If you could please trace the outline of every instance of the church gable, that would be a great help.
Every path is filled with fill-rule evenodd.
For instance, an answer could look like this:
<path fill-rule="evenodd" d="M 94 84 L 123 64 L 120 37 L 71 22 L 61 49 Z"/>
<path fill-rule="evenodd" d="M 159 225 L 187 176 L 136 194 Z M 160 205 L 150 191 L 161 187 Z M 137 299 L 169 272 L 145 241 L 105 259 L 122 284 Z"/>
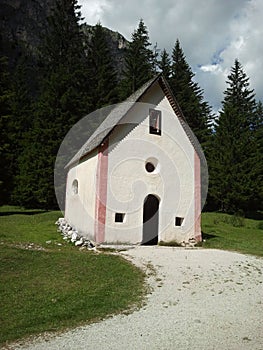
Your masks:
<path fill-rule="evenodd" d="M 128 113 L 132 110 L 137 103 L 147 103 L 155 105 L 159 104 L 161 98 L 165 96 L 169 103 L 169 108 L 172 108 L 184 130 L 189 140 L 197 152 L 200 158 L 203 157 L 202 151 L 198 142 L 195 136 L 189 127 L 184 118 L 183 114 L 172 93 L 168 84 L 162 75 L 159 75 L 149 81 L 123 102 L 119 104 L 114 108 L 77 153 L 69 162 L 66 167 L 69 167 L 77 163 L 80 159 L 99 146 L 103 141 L 112 131 L 117 125 L 123 124 L 123 121 Z M 137 121 L 136 115 L 134 120 L 129 123 L 136 123 Z M 154 123 L 154 116 L 152 116 L 152 123 Z M 154 130 L 154 124 L 153 126 L 152 130 Z"/>

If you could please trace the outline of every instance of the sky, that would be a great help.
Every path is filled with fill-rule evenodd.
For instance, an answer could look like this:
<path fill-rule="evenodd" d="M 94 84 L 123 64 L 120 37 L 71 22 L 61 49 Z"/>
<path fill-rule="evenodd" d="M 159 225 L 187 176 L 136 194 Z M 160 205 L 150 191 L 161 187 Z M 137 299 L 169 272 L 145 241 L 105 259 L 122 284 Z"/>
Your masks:
<path fill-rule="evenodd" d="M 227 87 L 226 80 L 231 68 L 234 64 L 235 59 L 239 60 L 250 81 L 250 88 L 255 90 L 257 100 L 263 100 L 263 0 L 124 0 L 79 0 L 82 14 L 88 24 L 94 25 L 99 22 L 104 26 L 114 31 L 120 32 L 127 40 L 131 40 L 131 35 L 137 27 L 140 19 L 144 21 L 149 33 L 150 41 L 153 45 L 157 43 L 159 50 L 166 49 L 170 54 L 178 37 L 188 62 L 195 75 L 195 79 L 204 92 L 204 98 L 212 107 L 214 112 L 220 110 L 222 101 L 224 97 L 223 93 Z"/>

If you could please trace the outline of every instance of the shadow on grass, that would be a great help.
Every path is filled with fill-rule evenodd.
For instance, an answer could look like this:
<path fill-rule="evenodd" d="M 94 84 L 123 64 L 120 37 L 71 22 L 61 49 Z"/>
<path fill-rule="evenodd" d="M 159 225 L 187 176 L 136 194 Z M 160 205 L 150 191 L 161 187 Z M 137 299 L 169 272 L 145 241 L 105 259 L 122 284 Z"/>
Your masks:
<path fill-rule="evenodd" d="M 30 211 L 26 211 L 20 210 L 22 211 L 6 211 L 0 212 L 0 216 L 4 216 L 19 215 L 31 215 L 42 214 L 48 212 L 47 210 L 40 210 Z"/>
<path fill-rule="evenodd" d="M 202 232 L 202 239 L 205 240 L 203 239 L 207 240 L 218 237 L 218 236 L 211 234 L 207 234 L 209 233 Z"/>
<path fill-rule="evenodd" d="M 259 211 L 257 212 L 252 212 L 246 213 L 246 218 L 255 220 L 259 220 L 259 221 L 263 220 L 263 212 Z"/>

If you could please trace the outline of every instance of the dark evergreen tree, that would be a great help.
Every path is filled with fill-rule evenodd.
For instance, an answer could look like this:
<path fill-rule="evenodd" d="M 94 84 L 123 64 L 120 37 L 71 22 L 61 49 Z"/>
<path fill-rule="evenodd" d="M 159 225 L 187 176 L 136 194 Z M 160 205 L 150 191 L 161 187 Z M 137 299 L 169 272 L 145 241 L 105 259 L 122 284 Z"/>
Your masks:
<path fill-rule="evenodd" d="M 125 68 L 123 74 L 123 79 L 120 88 L 120 97 L 123 99 L 127 97 L 134 92 L 139 88 L 146 82 L 153 77 L 155 72 L 154 63 L 154 56 L 153 51 L 149 48 L 152 44 L 149 41 L 148 31 L 142 19 L 141 19 L 137 28 L 132 35 L 132 39 L 126 52 L 125 59 Z"/>
<path fill-rule="evenodd" d="M 49 93 L 51 96 L 51 106 L 59 107 L 70 115 L 64 118 L 64 123 L 65 127 L 69 127 L 79 119 L 79 117 L 86 113 L 89 108 L 88 99 L 88 91 L 89 83 L 85 52 L 83 44 L 84 40 L 83 34 L 80 28 L 79 22 L 81 19 L 80 7 L 77 3 L 77 0 L 57 0 L 56 5 L 51 15 L 48 19 L 48 26 L 46 35 L 44 38 L 40 56 L 40 60 L 42 65 L 43 82 L 41 87 L 40 108 L 43 104 L 41 100 L 46 104 Z"/>
<path fill-rule="evenodd" d="M 57 0 L 56 5 L 48 21 L 49 25 L 43 43 L 40 55 L 42 81 L 40 88 L 40 94 L 34 108 L 32 126 L 27 135 L 27 143 L 24 150 L 19 158 L 19 173 L 16 179 L 17 184 L 15 194 L 18 203 L 22 205 L 46 208 L 56 208 L 56 201 L 54 192 L 53 177 L 55 159 L 61 142 L 68 131 L 89 109 L 88 95 L 88 75 L 85 63 L 85 55 L 82 35 L 79 24 L 81 16 L 76 0 Z"/>
<path fill-rule="evenodd" d="M 79 22 L 81 19 L 80 7 L 78 4 L 77 0 L 56 0 L 52 13 L 48 18 L 48 26 L 45 34 L 43 38 L 44 43 L 41 49 L 42 57 L 46 59 L 44 64 L 48 67 L 49 64 L 63 64 L 69 63 L 73 65 L 75 59 L 82 55 L 81 47 L 83 47 L 83 42 L 78 40 L 83 36 L 80 31 Z M 69 72 L 70 67 L 66 67 Z"/>
<path fill-rule="evenodd" d="M 254 144 L 254 148 L 252 156 L 253 168 L 250 170 L 254 173 L 252 175 L 254 179 L 253 186 L 253 191 L 254 195 L 250 203 L 250 211 L 263 210 L 263 105 L 260 100 L 257 104 L 254 119 L 251 126 L 251 137 Z"/>
<path fill-rule="evenodd" d="M 172 90 L 178 102 L 189 125 L 204 148 L 208 140 L 210 134 L 209 125 L 211 118 L 211 109 L 206 101 L 204 101 L 203 92 L 196 82 L 193 81 L 194 75 L 190 67 L 187 62 L 179 41 L 177 40 L 172 53 L 172 70 L 169 82 Z"/>
<path fill-rule="evenodd" d="M 10 76 L 8 69 L 8 59 L 3 56 L 0 59 L 0 166 L 1 170 L 0 175 L 0 205 L 8 202 L 10 195 L 10 190 L 12 186 L 12 171 L 10 167 L 10 162 L 12 154 L 11 131 L 12 116 L 11 107 L 11 101 L 13 96 L 13 92 L 11 87 Z"/>
<path fill-rule="evenodd" d="M 13 156 L 12 167 L 14 176 L 17 174 L 17 156 L 23 151 L 24 143 L 26 143 L 25 136 L 32 126 L 33 121 L 32 110 L 32 105 L 36 86 L 36 82 L 34 80 L 34 73 L 36 73 L 36 69 L 33 68 L 30 63 L 30 58 L 23 54 L 17 62 L 15 69 L 13 73 L 12 85 L 13 95 L 11 102 L 11 106 L 13 119 L 12 126 L 12 134 Z"/>
<path fill-rule="evenodd" d="M 10 204 L 12 199 L 15 177 L 18 171 L 17 160 L 22 151 L 22 139 L 32 120 L 30 112 L 31 98 L 34 94 L 35 90 L 35 74 L 32 73 L 31 68 L 32 60 L 30 54 L 25 55 L 26 47 L 23 41 L 16 41 L 4 42 L 0 34 L 0 51 L 3 51 L 3 47 L 7 46 L 16 50 L 15 57 L 10 50 L 10 57 L 1 57 L 0 62 L 0 85 L 1 105 L 0 107 L 1 119 L 0 123 L 1 135 L 0 147 L 1 151 L 1 177 L 6 180 L 0 180 L 2 183 L 1 203 Z M 29 86 L 33 87 L 30 90 Z"/>
<path fill-rule="evenodd" d="M 216 125 L 210 156 L 210 193 L 215 202 L 218 204 L 220 210 L 228 212 L 235 212 L 239 210 L 248 211 L 254 208 L 255 182 L 256 178 L 255 165 L 256 144 L 252 125 L 255 120 L 255 109 L 256 105 L 253 90 L 249 90 L 249 79 L 246 75 L 239 61 L 236 60 L 228 77 L 228 86 L 224 94 L 223 108 Z"/>
<path fill-rule="evenodd" d="M 159 63 L 158 65 L 164 77 L 169 81 L 169 80 L 171 76 L 171 60 L 167 51 L 165 49 L 161 52 L 160 57 Z"/>
<path fill-rule="evenodd" d="M 114 68 L 112 57 L 109 50 L 109 46 L 106 33 L 103 27 L 99 23 L 95 26 L 90 29 L 91 38 L 87 44 L 88 50 L 88 63 L 90 79 L 89 82 L 89 89 L 90 93 L 89 96 L 91 105 L 93 110 L 96 110 L 104 106 L 118 102 L 117 85 L 117 76 L 116 72 Z"/>
<path fill-rule="evenodd" d="M 262 101 L 258 101 L 257 105 L 256 106 L 256 110 L 254 120 L 252 120 L 251 130 L 254 132 L 253 134 L 257 143 L 257 148 L 263 156 L 263 105 Z"/>
<path fill-rule="evenodd" d="M 152 53 L 152 63 L 154 74 L 157 74 L 159 70 L 159 56 L 160 48 L 159 50 L 158 46 L 157 42 L 156 42 L 153 48 Z"/>

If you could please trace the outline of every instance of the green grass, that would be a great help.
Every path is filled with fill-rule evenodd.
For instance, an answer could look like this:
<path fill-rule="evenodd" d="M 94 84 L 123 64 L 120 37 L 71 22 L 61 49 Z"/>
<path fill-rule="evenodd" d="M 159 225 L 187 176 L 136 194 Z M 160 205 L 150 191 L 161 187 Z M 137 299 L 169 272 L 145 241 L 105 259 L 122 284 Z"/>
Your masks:
<path fill-rule="evenodd" d="M 219 213 L 202 213 L 202 229 L 204 242 L 201 244 L 205 248 L 212 248 L 229 250 L 241 252 L 242 253 L 263 256 L 263 226 L 262 221 L 243 218 L 238 216 Z"/>
<path fill-rule="evenodd" d="M 99 254 L 87 251 L 80 251 L 75 247 L 65 242 L 57 232 L 54 223 L 61 214 L 57 212 L 25 211 L 15 207 L 1 207 L 0 212 L 0 299 L 1 303 L 0 312 L 0 344 L 45 331 L 57 331 L 82 324 L 94 321 L 115 313 L 130 309 L 136 305 L 139 305 L 145 292 L 144 279 L 144 274 L 121 257 L 103 253 Z M 34 243 L 33 249 L 28 247 L 30 243 Z M 52 241 L 48 245 L 47 241 Z"/>
<path fill-rule="evenodd" d="M 5 206 L 0 208 L 0 329 L 0 344 L 46 331 L 57 331 L 98 320 L 112 314 L 126 310 L 140 304 L 145 293 L 144 278 L 143 273 L 125 260 L 118 256 L 102 253 L 98 254 L 86 251 L 80 251 L 75 247 L 65 242 L 57 231 L 54 223 L 61 214 L 60 212 L 48 212 L 36 210 L 30 211 L 18 208 Z M 202 213 L 203 247 L 230 250 L 263 256 L 263 226 L 262 221 L 241 218 L 224 214 L 214 213 Z"/>

